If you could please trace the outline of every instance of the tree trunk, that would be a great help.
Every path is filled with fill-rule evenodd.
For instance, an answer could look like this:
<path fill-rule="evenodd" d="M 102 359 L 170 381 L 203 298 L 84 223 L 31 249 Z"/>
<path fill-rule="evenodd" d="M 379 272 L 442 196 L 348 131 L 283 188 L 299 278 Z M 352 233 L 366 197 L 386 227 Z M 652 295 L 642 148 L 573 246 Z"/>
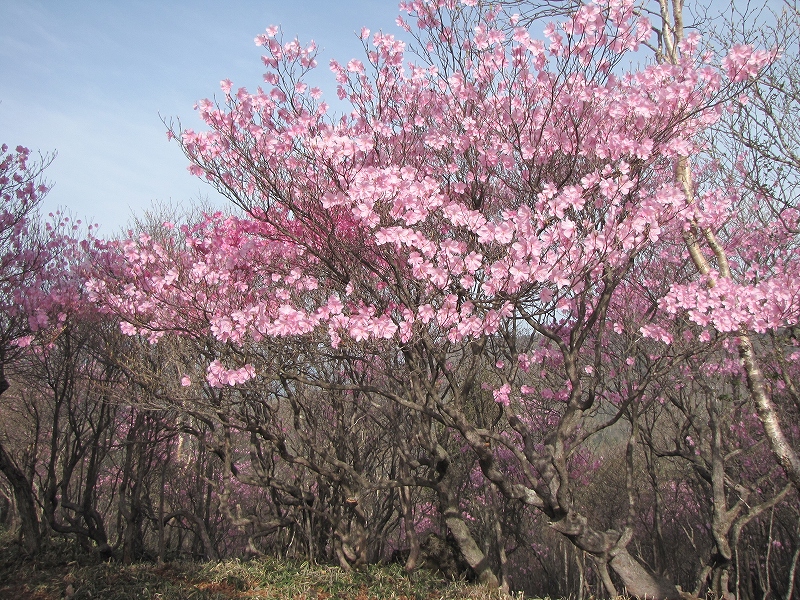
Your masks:
<path fill-rule="evenodd" d="M 623 582 L 624 592 L 638 598 L 646 598 L 656 600 L 674 600 L 680 598 L 679 592 L 673 584 L 658 576 L 651 573 L 640 563 L 633 558 L 624 548 L 614 556 L 609 563 L 611 567 Z"/>
<path fill-rule="evenodd" d="M 409 545 L 409 554 L 404 567 L 407 572 L 411 572 L 415 570 L 419 564 L 420 552 L 420 543 L 415 528 L 413 513 L 413 506 L 410 487 L 405 486 L 400 489 L 400 502 L 403 515 L 404 529 L 407 542 Z"/>
<path fill-rule="evenodd" d="M 800 493 L 800 459 L 785 435 L 782 429 L 776 406 L 768 394 L 764 376 L 757 362 L 750 337 L 743 332 L 739 336 L 739 352 L 746 375 L 747 385 L 755 404 L 756 410 L 765 431 L 771 449 L 776 459 L 783 469 L 787 477 Z"/>
<path fill-rule="evenodd" d="M 628 553 L 624 546 L 618 548 L 619 532 L 614 531 L 598 532 L 589 527 L 585 517 L 573 511 L 564 518 L 551 524 L 552 528 L 563 534 L 578 548 L 592 555 L 601 563 L 606 562 L 622 581 L 624 588 L 623 592 L 638 598 L 653 600 L 675 600 L 681 597 L 675 585 L 663 578 L 652 573 Z"/>
<path fill-rule="evenodd" d="M 476 574 L 478 581 L 492 588 L 499 588 L 500 583 L 488 562 L 487 558 L 476 542 L 464 520 L 452 493 L 445 485 L 440 485 L 438 491 L 441 510 L 448 528 L 456 542 L 463 557 Z"/>
<path fill-rule="evenodd" d="M 23 547 L 28 554 L 37 554 L 41 546 L 41 534 L 32 487 L 29 481 L 7 453 L 4 447 L 0 443 L 0 470 L 6 476 L 13 490 L 20 519 Z"/>
<path fill-rule="evenodd" d="M 41 546 L 41 533 L 33 491 L 31 483 L 22 471 L 14 462 L 0 442 L 0 470 L 7 478 L 13 490 L 20 519 L 23 547 L 28 554 L 37 554 Z M 9 384 L 5 377 L 2 362 L 0 362 L 0 396 L 9 388 Z"/>
<path fill-rule="evenodd" d="M 211 539 L 204 519 L 192 512 L 187 510 L 183 510 L 168 516 L 167 520 L 178 515 L 182 516 L 192 523 L 193 523 L 196 530 L 196 534 L 199 538 L 203 547 L 203 553 L 206 560 L 219 560 L 219 555 L 215 546 Z"/>

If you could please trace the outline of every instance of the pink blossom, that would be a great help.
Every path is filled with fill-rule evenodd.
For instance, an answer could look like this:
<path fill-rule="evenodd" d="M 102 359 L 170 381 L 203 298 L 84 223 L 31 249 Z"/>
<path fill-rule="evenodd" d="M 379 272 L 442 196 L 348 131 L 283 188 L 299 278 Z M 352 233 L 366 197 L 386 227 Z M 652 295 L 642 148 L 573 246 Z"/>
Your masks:
<path fill-rule="evenodd" d="M 511 391 L 511 387 L 509 384 L 505 384 L 498 389 L 493 390 L 493 397 L 495 401 L 505 406 L 509 406 L 510 402 L 509 396 Z"/>
<path fill-rule="evenodd" d="M 740 82 L 757 75 L 759 71 L 773 60 L 776 56 L 776 52 L 769 52 L 762 50 L 756 50 L 750 45 L 746 45 L 738 44 L 733 46 L 722 60 L 722 66 L 726 73 L 729 79 L 735 82 Z"/>

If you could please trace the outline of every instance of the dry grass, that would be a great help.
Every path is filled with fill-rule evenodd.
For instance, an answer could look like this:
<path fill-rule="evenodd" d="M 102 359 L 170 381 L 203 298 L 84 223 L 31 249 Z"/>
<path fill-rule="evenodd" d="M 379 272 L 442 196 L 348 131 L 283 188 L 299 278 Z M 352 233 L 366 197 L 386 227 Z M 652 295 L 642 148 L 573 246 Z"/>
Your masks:
<path fill-rule="evenodd" d="M 148 563 L 130 565 L 97 562 L 88 558 L 69 544 L 55 542 L 50 550 L 34 560 L 23 557 L 16 545 L 0 538 L 0 597 L 12 600 L 53 600 L 65 598 L 72 600 L 217 600 L 248 599 L 297 600 L 487 600 L 499 598 L 497 592 L 462 582 L 446 582 L 435 574 L 423 571 L 407 576 L 400 565 L 372 566 L 362 571 L 348 573 L 337 567 L 280 561 L 272 559 L 232 560 L 205 563 L 177 562 L 158 566 Z"/>

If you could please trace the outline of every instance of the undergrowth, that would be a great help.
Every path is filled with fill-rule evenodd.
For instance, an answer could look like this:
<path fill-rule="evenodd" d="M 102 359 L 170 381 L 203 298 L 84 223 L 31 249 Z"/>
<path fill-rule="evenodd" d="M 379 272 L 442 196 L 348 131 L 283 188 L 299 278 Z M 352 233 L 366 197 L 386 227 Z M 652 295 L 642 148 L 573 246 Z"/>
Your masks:
<path fill-rule="evenodd" d="M 161 565 L 142 563 L 127 565 L 116 562 L 101 562 L 88 556 L 69 543 L 53 540 L 46 551 L 34 558 L 26 557 L 7 536 L 0 540 L 0 597 L 12 600 L 53 600 L 65 598 L 72 600 L 219 600 L 246 599 L 297 600 L 490 600 L 499 597 L 496 591 L 463 582 L 448 582 L 435 573 L 420 571 L 406 575 L 401 565 L 370 566 L 362 570 L 347 573 L 338 567 L 264 558 L 245 560 L 232 559 L 212 562 L 172 562 Z"/>

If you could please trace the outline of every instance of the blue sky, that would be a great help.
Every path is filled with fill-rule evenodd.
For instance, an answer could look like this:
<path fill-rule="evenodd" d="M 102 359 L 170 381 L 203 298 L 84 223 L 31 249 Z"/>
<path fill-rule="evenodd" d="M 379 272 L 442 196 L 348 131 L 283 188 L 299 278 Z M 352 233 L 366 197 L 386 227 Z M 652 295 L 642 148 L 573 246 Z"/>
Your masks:
<path fill-rule="evenodd" d="M 219 94 L 219 81 L 229 77 L 236 87 L 256 88 L 264 71 L 254 37 L 271 24 L 280 24 L 286 35 L 315 40 L 322 48 L 320 73 L 329 80 L 327 96 L 335 97 L 333 79 L 326 66 L 330 57 L 345 61 L 362 53 L 356 34 L 362 26 L 398 33 L 394 20 L 398 13 L 396 0 L 68 0 L 0 0 L 0 142 L 58 154 L 46 177 L 55 185 L 43 204 L 46 213 L 65 206 L 74 216 L 101 224 L 101 233 L 112 236 L 127 224 L 132 213 L 140 214 L 155 202 L 190 204 L 202 197 L 217 198 L 212 189 L 186 172 L 186 161 L 175 141 L 168 143 L 160 116 L 180 118 L 184 125 L 197 126 L 193 105 L 197 100 Z"/>
<path fill-rule="evenodd" d="M 168 142 L 161 119 L 180 118 L 185 126 L 200 127 L 192 107 L 198 99 L 220 95 L 219 81 L 229 77 L 236 87 L 256 88 L 262 81 L 261 49 L 252 41 L 271 24 L 281 25 L 287 38 L 296 35 L 304 42 L 314 39 L 322 49 L 319 72 L 329 104 L 336 106 L 335 85 L 326 63 L 334 57 L 344 63 L 363 52 L 356 34 L 363 27 L 404 35 L 395 24 L 398 0 L 0 0 L 0 142 L 58 154 L 46 177 L 55 185 L 43 204 L 46 213 L 63 206 L 75 216 L 100 224 L 103 235 L 114 235 L 127 225 L 132 214 L 141 214 L 156 202 L 188 206 L 206 196 L 213 203 L 223 201 L 211 188 L 186 172 L 187 163 L 176 142 Z M 767 4 L 780 5 L 780 0 L 768 0 Z M 728 3 L 712 0 L 722 8 Z"/>

